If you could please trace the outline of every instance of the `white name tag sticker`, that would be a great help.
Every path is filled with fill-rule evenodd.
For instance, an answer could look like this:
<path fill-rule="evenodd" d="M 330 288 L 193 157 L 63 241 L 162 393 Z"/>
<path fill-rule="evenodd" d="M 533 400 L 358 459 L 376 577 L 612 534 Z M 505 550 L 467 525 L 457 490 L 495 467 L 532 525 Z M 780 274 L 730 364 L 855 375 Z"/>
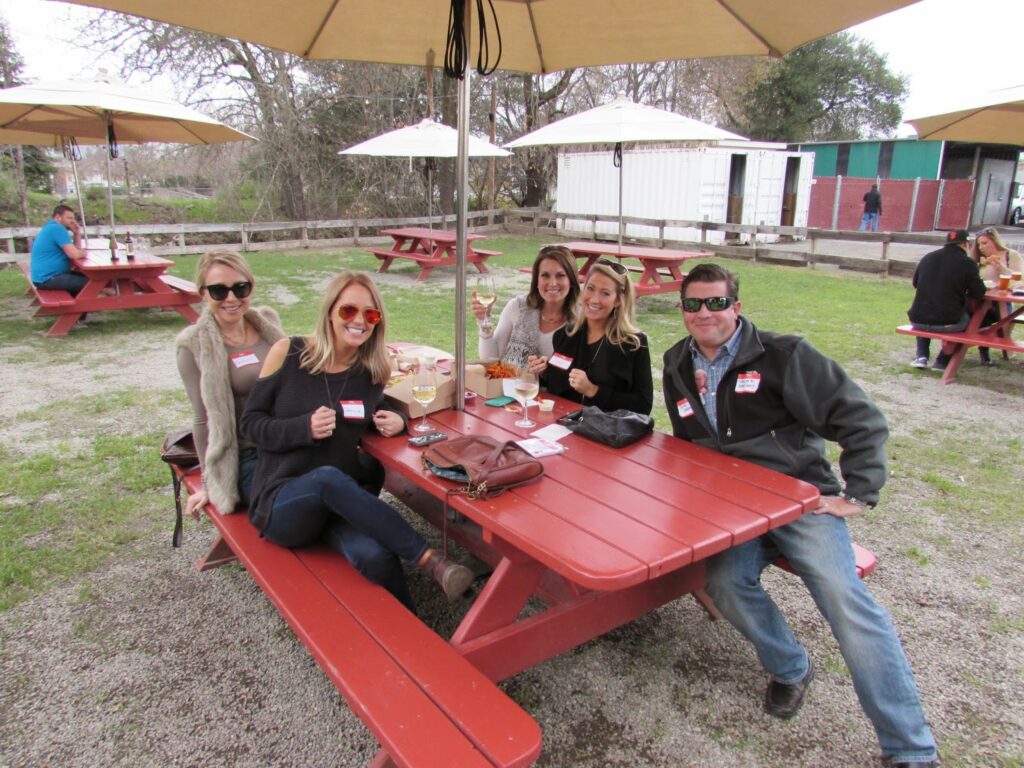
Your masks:
<path fill-rule="evenodd" d="M 338 402 L 341 407 L 343 418 L 348 419 L 361 419 L 365 418 L 365 409 L 363 401 L 350 401 L 342 400 Z"/>
<path fill-rule="evenodd" d="M 554 353 L 548 361 L 550 366 L 551 365 L 562 370 L 568 370 L 573 362 L 573 359 L 559 353 Z"/>
<path fill-rule="evenodd" d="M 761 374 L 755 371 L 749 371 L 744 373 L 739 374 L 736 383 L 735 392 L 742 394 L 749 394 L 756 393 L 759 388 L 761 380 Z"/>
<path fill-rule="evenodd" d="M 260 362 L 254 351 L 250 349 L 243 352 L 232 354 L 230 357 L 231 363 L 238 369 L 252 365 L 258 365 Z"/>
<path fill-rule="evenodd" d="M 682 418 L 687 418 L 693 416 L 694 412 L 693 408 L 687 399 L 684 398 L 676 402 L 678 415 Z"/>

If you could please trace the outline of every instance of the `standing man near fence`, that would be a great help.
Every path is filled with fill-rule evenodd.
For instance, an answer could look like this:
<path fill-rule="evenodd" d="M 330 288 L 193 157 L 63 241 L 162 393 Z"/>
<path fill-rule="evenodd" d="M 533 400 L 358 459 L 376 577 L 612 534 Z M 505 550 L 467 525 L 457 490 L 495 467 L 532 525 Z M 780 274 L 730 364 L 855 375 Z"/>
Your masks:
<path fill-rule="evenodd" d="M 864 211 L 859 229 L 861 231 L 866 231 L 869 225 L 872 232 L 878 232 L 879 219 L 882 212 L 882 199 L 877 184 L 873 184 L 869 192 L 865 193 L 863 198 L 864 204 Z"/>
<path fill-rule="evenodd" d="M 707 590 L 721 612 L 753 645 L 770 678 L 763 703 L 768 714 L 785 720 L 797 714 L 815 674 L 812 660 L 761 583 L 761 572 L 783 554 L 804 582 L 838 642 L 860 702 L 874 727 L 888 765 L 896 766 L 936 766 L 936 745 L 922 709 L 913 675 L 888 613 L 878 605 L 858 575 L 846 518 L 874 505 L 887 476 L 884 444 L 889 432 L 882 412 L 841 367 L 802 338 L 762 332 L 740 314 L 737 277 L 731 272 L 714 264 L 701 264 L 689 272 L 681 287 L 683 321 L 689 334 L 664 355 L 663 389 L 675 436 L 809 482 L 821 491 L 820 507 L 788 524 L 711 557 L 707 563 Z M 841 484 L 825 453 L 826 439 L 840 443 Z"/>

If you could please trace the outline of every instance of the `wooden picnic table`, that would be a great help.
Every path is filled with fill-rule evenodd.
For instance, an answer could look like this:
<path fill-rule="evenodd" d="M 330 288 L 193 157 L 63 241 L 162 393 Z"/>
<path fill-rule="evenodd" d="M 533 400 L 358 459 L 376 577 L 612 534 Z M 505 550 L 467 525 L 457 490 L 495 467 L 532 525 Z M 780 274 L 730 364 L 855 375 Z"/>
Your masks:
<path fill-rule="evenodd" d="M 449 523 L 442 503 L 452 484 L 423 469 L 420 449 L 410 446 L 405 437 L 387 438 L 367 433 L 362 446 L 386 466 L 388 489 L 495 569 L 449 643 L 490 679 L 500 681 L 579 645 L 685 594 L 703 595 L 705 558 L 793 521 L 818 504 L 819 492 L 807 483 L 657 432 L 624 449 L 613 449 L 572 434 L 564 439 L 565 453 L 541 459 L 547 472 L 540 480 L 482 501 L 451 494 L 448 503 L 464 519 Z M 478 396 L 464 411 L 444 410 L 431 415 L 435 427 L 451 436 L 480 433 L 501 440 L 525 438 L 528 431 L 513 426 L 517 414 L 485 405 Z M 556 397 L 554 412 L 534 414 L 542 427 L 579 406 Z M 537 595 L 547 608 L 521 618 L 528 599 Z"/>
<path fill-rule="evenodd" d="M 198 314 L 192 306 L 201 300 L 193 284 L 189 281 L 167 274 L 167 269 L 175 263 L 163 258 L 140 253 L 130 260 L 125 257 L 122 251 L 117 260 L 112 260 L 109 251 L 88 250 L 85 259 L 74 261 L 72 267 L 86 276 L 89 281 L 79 294 L 73 297 L 62 291 L 35 291 L 38 307 L 34 316 L 56 316 L 56 320 L 48 331 L 47 336 L 66 336 L 83 314 L 90 312 L 156 307 L 175 310 L 191 324 L 198 319 Z"/>
<path fill-rule="evenodd" d="M 380 233 L 390 236 L 394 241 L 391 249 L 369 249 L 382 263 L 378 270 L 379 273 L 386 272 L 396 258 L 409 259 L 417 262 L 422 267 L 416 281 L 426 281 L 434 269 L 441 266 L 448 266 L 456 264 L 456 232 L 449 230 L 438 230 L 420 227 L 383 229 Z M 501 253 L 474 248 L 471 243 L 486 237 L 479 234 L 467 234 L 467 263 L 473 264 L 479 272 L 484 273 L 488 271 L 485 263 L 487 259 Z"/>
<path fill-rule="evenodd" d="M 1024 353 L 1024 342 L 1015 341 L 1010 337 L 1014 321 L 1024 314 L 1024 294 L 1014 293 L 1009 290 L 989 289 L 972 314 L 966 330 L 958 333 L 927 332 L 915 329 L 910 325 L 899 326 L 896 331 L 909 335 L 924 336 L 954 345 L 954 350 L 941 379 L 944 384 L 952 383 L 969 348 L 973 346 L 984 346 L 1003 351 L 1004 355 L 1011 352 Z M 994 304 L 998 309 L 1000 318 L 997 322 L 982 328 L 985 317 Z"/>
<path fill-rule="evenodd" d="M 585 262 L 579 270 L 579 276 L 583 279 L 591 266 L 602 256 L 615 258 L 621 262 L 624 259 L 637 259 L 642 267 L 642 273 L 634 286 L 637 296 L 668 292 L 678 292 L 685 276 L 680 270 L 681 265 L 688 260 L 699 258 L 710 258 L 712 254 L 705 251 L 687 251 L 628 245 L 619 246 L 615 244 L 590 241 L 572 241 L 560 244 L 568 248 L 578 258 L 586 258 Z"/>

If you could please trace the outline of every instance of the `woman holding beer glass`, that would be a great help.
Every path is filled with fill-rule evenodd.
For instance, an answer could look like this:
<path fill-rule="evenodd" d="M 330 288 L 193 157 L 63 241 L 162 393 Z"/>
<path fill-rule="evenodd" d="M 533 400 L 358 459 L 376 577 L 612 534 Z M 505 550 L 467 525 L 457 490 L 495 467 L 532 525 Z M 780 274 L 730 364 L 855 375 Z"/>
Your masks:
<path fill-rule="evenodd" d="M 472 571 L 437 554 L 394 509 L 366 488 L 374 486 L 358 448 L 364 430 L 375 429 L 387 438 L 405 431 L 403 416 L 384 407 L 383 390 L 391 372 L 385 345 L 386 317 L 381 298 L 371 278 L 361 273 L 343 272 L 330 283 L 312 336 L 283 339 L 272 347 L 240 421 L 243 434 L 259 446 L 259 457 L 249 519 L 264 537 L 278 545 L 292 548 L 314 543 L 329 525 L 344 556 L 369 579 L 384 586 L 410 608 L 412 604 L 399 559 L 422 568 L 441 586 L 449 600 L 456 600 L 473 582 Z"/>

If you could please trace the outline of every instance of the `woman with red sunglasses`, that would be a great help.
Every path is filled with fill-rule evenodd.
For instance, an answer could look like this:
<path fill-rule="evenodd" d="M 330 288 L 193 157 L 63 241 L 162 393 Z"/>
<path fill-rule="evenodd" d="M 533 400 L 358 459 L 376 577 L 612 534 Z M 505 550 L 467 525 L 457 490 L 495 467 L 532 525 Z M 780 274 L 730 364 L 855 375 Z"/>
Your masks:
<path fill-rule="evenodd" d="M 382 585 L 412 610 L 413 606 L 400 560 L 421 567 L 440 584 L 449 600 L 458 599 L 474 579 L 471 570 L 443 558 L 392 508 L 378 497 L 379 481 L 358 446 L 366 429 L 375 429 L 385 436 L 394 436 L 405 430 L 404 418 L 384 405 L 383 391 L 391 370 L 386 351 L 386 317 L 380 296 L 371 278 L 361 273 L 345 272 L 334 279 L 327 290 L 313 335 L 280 340 L 272 348 L 241 419 L 242 433 L 260 448 L 249 519 L 272 543 L 291 548 L 305 546 L 328 534 L 329 542 L 370 580 Z"/>
<path fill-rule="evenodd" d="M 240 502 L 243 507 L 248 504 L 256 462 L 256 448 L 252 443 L 238 437 L 238 420 L 272 344 L 285 337 L 277 313 L 270 307 L 250 307 L 255 279 L 250 266 L 240 254 L 226 251 L 204 253 L 197 265 L 196 282 L 205 305 L 199 320 L 179 333 L 176 339 L 177 365 L 193 409 L 193 434 L 202 469 L 203 489 L 189 496 L 185 509 L 197 519 L 201 508 L 211 501 L 220 512 L 231 513 Z"/>

